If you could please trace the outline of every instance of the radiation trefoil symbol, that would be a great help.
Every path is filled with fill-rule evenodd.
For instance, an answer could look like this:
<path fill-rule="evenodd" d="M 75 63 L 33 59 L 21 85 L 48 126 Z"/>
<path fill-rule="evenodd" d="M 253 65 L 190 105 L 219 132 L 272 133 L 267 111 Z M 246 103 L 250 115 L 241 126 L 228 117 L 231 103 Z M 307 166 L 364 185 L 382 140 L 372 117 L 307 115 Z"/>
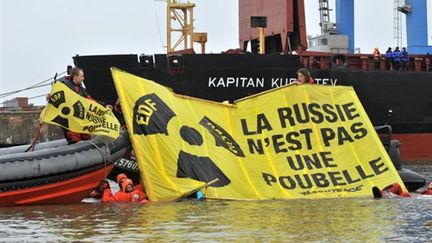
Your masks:
<path fill-rule="evenodd" d="M 168 122 L 177 115 L 170 109 L 168 105 L 164 102 L 155 94 L 150 94 L 141 97 L 135 103 L 133 110 L 133 130 L 134 134 L 139 135 L 164 134 L 169 136 L 168 127 Z M 213 187 L 222 187 L 231 183 L 231 181 L 216 164 L 210 157 L 196 155 L 180 150 L 178 155 L 177 164 L 177 171 L 176 176 L 179 178 L 188 178 L 199 181 L 205 182 L 209 182 L 217 178 L 217 182 L 211 185 Z M 238 144 L 228 132 L 215 122 L 208 117 L 204 116 L 197 125 L 203 127 L 214 137 L 216 146 L 222 148 L 238 157 L 245 157 L 244 153 Z M 202 146 L 204 140 L 202 134 L 196 129 L 192 127 L 183 125 L 179 131 L 180 137 L 191 146 Z"/>
<path fill-rule="evenodd" d="M 76 101 L 71 107 L 67 102 L 65 96 L 64 91 L 58 91 L 51 95 L 49 99 L 48 103 L 52 105 L 60 111 L 60 114 L 55 117 L 52 121 L 53 122 L 63 127 L 68 128 L 69 128 L 69 118 L 67 118 L 72 116 L 72 117 L 83 120 L 85 115 L 85 109 L 83 104 L 79 101 Z"/>

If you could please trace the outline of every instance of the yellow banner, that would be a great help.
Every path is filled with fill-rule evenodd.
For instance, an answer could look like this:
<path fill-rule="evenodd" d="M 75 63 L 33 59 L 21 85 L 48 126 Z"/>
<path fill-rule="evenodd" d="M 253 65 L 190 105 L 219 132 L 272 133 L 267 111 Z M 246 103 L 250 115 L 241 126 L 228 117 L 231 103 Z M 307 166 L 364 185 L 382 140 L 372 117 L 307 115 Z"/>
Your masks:
<path fill-rule="evenodd" d="M 48 104 L 41 114 L 41 120 L 44 122 L 60 126 L 73 132 L 99 135 L 103 135 L 115 138 L 119 137 L 120 127 L 119 122 L 110 109 L 103 106 L 92 100 L 83 97 L 72 91 L 64 84 L 60 82 L 56 82 L 52 87 Z"/>
<path fill-rule="evenodd" d="M 156 83 L 113 68 L 112 73 L 127 125 L 137 157 L 140 170 L 148 195 L 152 201 L 172 200 L 216 178 L 220 179 L 203 191 L 208 198 L 225 199 L 270 199 L 325 198 L 371 196 L 374 185 L 381 189 L 395 182 L 403 184 L 354 91 L 351 87 L 342 87 L 311 85 L 296 85 L 280 88 L 238 101 L 233 105 L 212 102 L 174 94 L 171 90 Z"/>

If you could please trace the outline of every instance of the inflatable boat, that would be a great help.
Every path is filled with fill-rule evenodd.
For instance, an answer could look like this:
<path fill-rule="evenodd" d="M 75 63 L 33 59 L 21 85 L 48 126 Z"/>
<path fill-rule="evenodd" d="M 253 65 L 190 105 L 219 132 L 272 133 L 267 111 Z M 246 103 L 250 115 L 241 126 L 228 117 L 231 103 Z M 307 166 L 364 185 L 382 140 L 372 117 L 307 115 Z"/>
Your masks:
<path fill-rule="evenodd" d="M 82 141 L 75 144 L 67 145 L 66 140 L 60 140 L 37 144 L 34 151 L 25 152 L 29 149 L 29 145 L 19 146 L 10 148 L 0 149 L 0 206 L 71 203 L 79 202 L 89 194 L 99 183 L 103 179 L 108 175 L 114 166 L 114 161 L 123 157 L 131 148 L 130 140 L 126 131 L 122 131 L 121 135 L 115 140 L 104 137 L 96 137 L 87 141 Z"/>

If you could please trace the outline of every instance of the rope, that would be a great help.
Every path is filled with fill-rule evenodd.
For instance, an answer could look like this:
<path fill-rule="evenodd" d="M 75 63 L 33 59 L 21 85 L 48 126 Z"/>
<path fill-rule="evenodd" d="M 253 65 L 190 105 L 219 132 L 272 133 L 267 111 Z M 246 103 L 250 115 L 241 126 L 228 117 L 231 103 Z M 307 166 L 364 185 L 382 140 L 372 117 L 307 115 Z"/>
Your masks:
<path fill-rule="evenodd" d="M 40 132 L 42 125 L 40 122 L 35 132 L 34 138 L 31 144 L 24 152 L 27 152 L 31 150 L 32 151 L 34 151 L 36 145 L 38 141 L 40 136 Z"/>
<path fill-rule="evenodd" d="M 40 136 L 40 132 L 42 127 L 42 125 L 40 122 L 37 128 L 36 134 L 34 140 L 32 144 L 32 149 L 30 150 L 34 151 L 35 147 L 38 142 Z"/>
<path fill-rule="evenodd" d="M 29 87 L 22 89 L 18 90 L 5 93 L 1 94 L 0 93 L 0 98 L 2 98 L 10 96 L 23 91 L 39 88 L 51 85 L 51 83 L 47 84 L 40 85 Z"/>
<path fill-rule="evenodd" d="M 51 83 L 45 84 L 44 83 L 48 82 L 54 79 L 55 79 L 56 76 L 57 78 L 57 73 L 56 75 L 47 79 L 30 86 L 25 88 L 0 94 L 0 98 L 2 98 L 13 95 L 20 92 L 32 89 L 39 88 L 46 86 L 51 85 Z M 66 73 L 66 71 L 63 72 L 59 74 L 58 75 L 62 75 Z"/>
<path fill-rule="evenodd" d="M 31 97 L 28 97 L 28 101 L 29 100 L 41 97 L 44 97 L 48 94 L 42 94 L 40 95 L 35 96 Z"/>
<path fill-rule="evenodd" d="M 99 151 L 102 156 L 104 160 L 104 170 L 105 178 L 107 178 L 108 174 L 106 170 L 107 164 L 109 161 L 110 155 L 110 151 L 107 146 L 103 147 L 105 148 L 105 151 L 103 151 L 101 147 L 98 146 L 94 143 L 90 141 L 86 140 L 87 141 L 81 141 L 92 145 Z"/>

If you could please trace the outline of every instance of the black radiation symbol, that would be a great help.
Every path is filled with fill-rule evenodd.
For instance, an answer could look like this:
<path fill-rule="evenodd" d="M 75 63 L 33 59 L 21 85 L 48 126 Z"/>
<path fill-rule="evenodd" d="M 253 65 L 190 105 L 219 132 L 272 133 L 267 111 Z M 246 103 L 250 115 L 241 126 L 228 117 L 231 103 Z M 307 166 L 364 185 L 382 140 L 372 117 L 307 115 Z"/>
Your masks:
<path fill-rule="evenodd" d="M 63 116 L 57 115 L 52 121 L 64 127 L 69 128 L 69 122 L 67 118 L 61 117 Z M 62 114 L 66 116 L 69 115 L 70 111 L 70 108 L 68 107 L 63 107 L 61 111 Z"/>
<path fill-rule="evenodd" d="M 61 114 L 56 116 L 52 121 L 53 122 L 57 124 L 66 128 L 69 128 L 69 121 L 66 117 L 70 115 L 73 109 L 73 116 L 80 119 L 84 119 L 84 105 L 79 101 L 75 102 L 71 110 L 71 108 L 67 106 L 64 91 L 58 91 L 50 96 L 49 103 L 50 104 L 51 104 L 58 109 L 60 109 Z"/>
<path fill-rule="evenodd" d="M 66 116 L 71 112 L 71 109 L 69 107 L 65 106 L 60 110 L 62 115 L 59 115 L 58 115 L 51 121 L 58 124 L 66 128 L 69 128 L 69 124 L 68 119 L 62 116 L 63 115 Z M 61 105 L 66 103 L 64 92 L 65 91 L 58 91 L 50 96 L 49 100 L 49 104 L 50 104 L 59 109 Z"/>
<path fill-rule="evenodd" d="M 215 187 L 222 187 L 230 184 L 230 180 L 217 165 L 213 162 L 211 158 L 207 157 L 198 156 L 185 152 L 181 150 L 177 162 L 177 172 L 176 176 L 179 178 L 189 178 L 200 181 L 205 182 L 209 182 L 217 178 L 218 178 L 218 181 L 210 186 Z M 195 129 L 191 127 L 182 126 L 180 130 L 180 134 L 183 140 L 193 146 L 201 146 L 203 143 L 203 138 L 201 134 Z"/>
<path fill-rule="evenodd" d="M 148 94 L 137 99 L 133 108 L 133 133 L 137 135 L 143 135 L 160 134 L 160 133 L 168 135 L 168 131 L 167 129 L 169 121 L 176 115 L 169 107 L 166 103 L 155 94 Z"/>
<path fill-rule="evenodd" d="M 169 136 L 168 125 L 172 118 L 176 116 L 173 110 L 159 97 L 153 93 L 142 96 L 136 100 L 133 109 L 133 133 L 136 135 L 141 135 L 164 134 Z M 177 171 L 176 176 L 179 178 L 190 178 L 197 181 L 208 182 L 218 178 L 217 182 L 211 185 L 213 187 L 222 187 L 231 183 L 230 179 L 222 171 L 209 157 L 197 156 L 180 150 L 177 161 Z M 229 133 L 216 123 L 207 117 L 203 117 L 198 125 L 202 125 L 215 139 L 215 146 L 223 148 L 238 157 L 246 157 L 238 144 Z M 181 138 L 186 142 L 192 146 L 202 146 L 204 141 L 202 135 L 194 128 L 186 126 L 182 126 L 179 131 Z"/>

